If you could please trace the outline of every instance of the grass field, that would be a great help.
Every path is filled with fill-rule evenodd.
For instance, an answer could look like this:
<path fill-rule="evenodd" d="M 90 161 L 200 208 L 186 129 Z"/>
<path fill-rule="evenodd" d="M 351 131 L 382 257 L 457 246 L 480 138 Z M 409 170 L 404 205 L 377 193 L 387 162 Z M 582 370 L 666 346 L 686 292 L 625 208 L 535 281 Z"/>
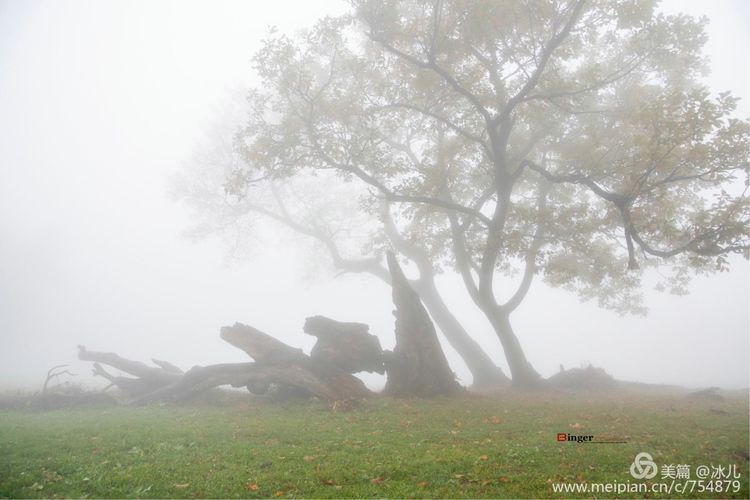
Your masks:
<path fill-rule="evenodd" d="M 659 474 L 650 481 L 631 478 L 629 467 L 638 452 L 649 452 L 657 464 L 689 464 L 693 476 L 697 465 L 737 465 L 741 486 L 739 492 L 694 491 L 689 494 L 646 494 L 651 497 L 748 498 L 748 396 L 736 395 L 719 402 L 688 400 L 681 394 L 619 392 L 602 397 L 540 393 L 522 394 L 510 391 L 490 397 L 469 396 L 456 399 L 412 400 L 372 399 L 349 411 L 334 411 L 318 400 L 293 403 L 247 402 L 219 406 L 160 406 L 140 408 L 81 409 L 45 412 L 7 411 L 0 413 L 0 497 L 559 497 L 644 497 L 643 493 L 554 493 L 553 483 L 669 483 Z M 557 432 L 594 436 L 595 440 L 626 440 L 625 444 L 557 442 Z"/>

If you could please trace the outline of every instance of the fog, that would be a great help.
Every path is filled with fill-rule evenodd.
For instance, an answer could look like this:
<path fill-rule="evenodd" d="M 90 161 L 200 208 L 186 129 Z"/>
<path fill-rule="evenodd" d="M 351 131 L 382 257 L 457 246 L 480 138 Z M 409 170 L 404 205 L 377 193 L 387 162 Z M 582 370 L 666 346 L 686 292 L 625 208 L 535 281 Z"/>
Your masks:
<path fill-rule="evenodd" d="M 311 266 L 311 245 L 297 245 L 287 233 L 265 238 L 248 237 L 241 255 L 235 258 L 221 238 L 190 239 L 185 234 L 193 224 L 189 208 L 169 197 L 172 176 L 189 163 L 234 94 L 255 84 L 250 61 L 270 25 L 291 34 L 322 16 L 344 12 L 348 6 L 338 2 L 271 2 L 0 1 L 0 388 L 39 389 L 50 366 L 68 362 L 84 384 L 100 383 L 89 376 L 89 364 L 76 361 L 76 344 L 146 361 L 152 357 L 167 359 L 185 369 L 196 364 L 247 361 L 247 355 L 218 339 L 219 327 L 239 322 L 250 324 L 294 346 L 309 349 L 315 340 L 301 332 L 305 317 L 320 314 L 340 320 L 367 323 L 386 349 L 394 345 L 391 290 L 370 276 L 338 275 L 322 266 Z M 575 295 L 537 283 L 514 316 L 514 327 L 529 359 L 544 377 L 557 372 L 560 366 L 600 365 L 618 379 L 655 383 L 738 388 L 748 387 L 750 282 L 748 262 L 732 258 L 730 272 L 694 278 L 685 297 L 645 290 L 646 317 L 621 316 L 580 301 Z M 715 92 L 730 90 L 742 98 L 737 116 L 750 117 L 750 84 L 744 52 L 750 43 L 746 20 L 750 17 L 750 3 L 740 1 L 666 1 L 663 10 L 709 16 L 707 51 L 713 69 L 708 81 Z M 439 289 L 469 332 L 508 374 L 508 368 L 497 338 L 454 274 L 440 277 Z M 450 362 L 463 383 L 470 384 L 471 375 L 444 341 Z M 384 379 L 367 375 L 368 385 L 381 388 Z"/>

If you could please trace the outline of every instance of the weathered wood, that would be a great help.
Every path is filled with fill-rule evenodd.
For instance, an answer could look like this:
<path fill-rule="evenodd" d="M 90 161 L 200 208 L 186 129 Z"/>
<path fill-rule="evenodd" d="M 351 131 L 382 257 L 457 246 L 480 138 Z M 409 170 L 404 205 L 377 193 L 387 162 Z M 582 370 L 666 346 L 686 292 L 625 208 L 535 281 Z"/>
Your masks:
<path fill-rule="evenodd" d="M 204 392 L 222 385 L 230 385 L 234 387 L 247 387 L 253 392 L 253 388 L 269 386 L 273 384 L 300 388 L 305 390 L 307 394 L 334 401 L 362 397 L 371 393 L 360 380 L 343 373 L 332 375 L 321 375 L 295 364 L 283 365 L 267 365 L 254 362 L 248 363 L 221 364 L 205 366 L 196 366 L 187 371 L 181 379 L 172 384 L 140 396 L 132 400 L 130 404 L 143 404 L 159 401 L 181 401 L 190 399 Z"/>
<path fill-rule="evenodd" d="M 149 380 L 156 384 L 160 384 L 165 385 L 173 382 L 180 378 L 180 374 L 164 370 L 163 368 L 149 366 L 144 363 L 127 359 L 113 353 L 89 351 L 82 345 L 78 345 L 79 351 L 78 358 L 87 361 L 93 361 L 111 366 L 127 373 L 145 380 Z"/>
<path fill-rule="evenodd" d="M 168 400 L 176 401 L 189 399 L 201 393 L 222 385 L 230 385 L 238 388 L 246 385 L 250 373 L 255 367 L 255 363 L 249 362 L 247 363 L 232 363 L 204 366 L 195 366 L 173 383 L 159 388 L 132 400 L 129 404 L 144 404 L 157 401 Z"/>
<path fill-rule="evenodd" d="M 138 397 L 152 392 L 175 382 L 181 378 L 182 374 L 166 370 L 161 367 L 152 367 L 138 361 L 129 360 L 114 353 L 93 351 L 89 351 L 83 345 L 79 345 L 78 357 L 82 360 L 94 362 L 93 369 L 93 375 L 105 378 L 115 385 L 126 395 L 130 397 Z M 110 375 L 100 364 L 106 364 L 134 376 L 135 378 Z"/>
<path fill-rule="evenodd" d="M 336 365 L 320 358 L 314 359 L 307 355 L 300 349 L 294 348 L 253 327 L 236 322 L 232 327 L 221 327 L 221 338 L 244 351 L 254 358 L 258 366 L 246 384 L 251 392 L 264 391 L 270 384 L 289 385 L 305 389 L 311 394 L 322 398 L 335 400 L 361 397 L 372 394 L 366 387 L 363 382 Z"/>
<path fill-rule="evenodd" d="M 351 374 L 363 371 L 384 374 L 383 353 L 378 337 L 370 334 L 368 325 L 360 323 L 341 322 L 322 316 L 307 317 L 303 330 L 307 334 L 314 336 L 318 339 L 310 354 L 312 359 L 321 363 L 335 366 Z"/>
<path fill-rule="evenodd" d="M 251 326 L 240 323 L 235 323 L 232 327 L 226 326 L 221 328 L 220 333 L 221 338 L 232 345 L 244 351 L 257 362 L 261 362 L 265 364 L 284 363 L 299 361 L 307 357 L 301 349 L 294 348 L 259 330 Z"/>
<path fill-rule="evenodd" d="M 117 386 L 127 397 L 137 397 L 151 392 L 159 388 L 165 386 L 148 379 L 115 376 L 107 372 L 98 362 L 94 362 L 92 373 L 96 376 L 100 376 L 109 381 L 111 385 Z"/>
<path fill-rule="evenodd" d="M 385 389 L 385 393 L 396 396 L 413 396 L 424 397 L 442 394 L 449 394 L 462 390 L 449 366 L 441 347 L 433 324 L 417 293 L 410 286 L 393 253 L 388 252 L 387 257 L 388 266 L 391 274 L 392 296 L 396 308 L 394 312 L 396 344 L 393 352 L 385 352 L 385 366 L 388 377 Z"/>
<path fill-rule="evenodd" d="M 152 358 L 152 362 L 164 370 L 171 373 L 176 373 L 180 374 L 184 373 L 182 369 L 171 363 L 167 361 Z"/>
<path fill-rule="evenodd" d="M 152 367 L 143 363 L 123 358 L 117 354 L 89 351 L 79 345 L 79 359 L 94 361 L 94 374 L 105 378 L 118 387 L 131 398 L 130 404 L 142 404 L 162 400 L 185 400 L 221 385 L 244 386 L 254 393 L 264 393 L 273 385 L 298 388 L 307 394 L 334 401 L 362 397 L 371 394 L 362 381 L 331 363 L 326 358 L 312 359 L 300 349 L 294 348 L 250 326 L 237 323 L 233 326 L 221 328 L 221 338 L 241 349 L 254 358 L 256 362 L 196 366 L 184 373 L 172 363 L 155 359 L 151 360 L 159 367 Z M 100 363 L 109 365 L 133 375 L 138 378 L 114 376 L 107 372 Z"/>

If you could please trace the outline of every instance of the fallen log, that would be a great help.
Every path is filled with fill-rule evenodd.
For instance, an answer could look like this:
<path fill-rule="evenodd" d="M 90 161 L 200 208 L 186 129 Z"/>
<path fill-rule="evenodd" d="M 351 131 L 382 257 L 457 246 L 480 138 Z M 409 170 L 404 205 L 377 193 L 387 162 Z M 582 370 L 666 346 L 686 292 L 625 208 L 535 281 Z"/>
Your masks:
<path fill-rule="evenodd" d="M 185 372 L 167 361 L 152 359 L 156 367 L 124 358 L 114 353 L 89 351 L 83 346 L 79 346 L 79 359 L 94 361 L 94 374 L 105 378 L 132 397 L 131 403 L 140 404 L 161 400 L 185 400 L 221 385 L 246 388 L 252 393 L 263 394 L 273 386 L 334 401 L 359 398 L 373 394 L 353 373 L 368 371 L 387 374 L 386 394 L 403 397 L 421 397 L 453 393 L 461 390 L 441 348 L 434 326 L 418 295 L 410 286 L 393 254 L 387 255 L 391 278 L 395 323 L 396 345 L 393 351 L 383 352 L 378 338 L 370 334 L 366 324 L 340 322 L 321 316 L 308 317 L 303 328 L 305 333 L 316 337 L 317 341 L 308 357 L 301 349 L 292 347 L 253 327 L 239 323 L 221 328 L 219 337 L 248 354 L 254 362 L 196 366 Z M 105 364 L 126 372 L 136 378 L 115 376 L 108 373 L 100 364 Z"/>
<path fill-rule="evenodd" d="M 194 366 L 177 382 L 136 398 L 129 403 L 135 405 L 151 403 L 158 401 L 184 401 L 193 398 L 206 391 L 222 385 L 230 385 L 237 388 L 249 386 L 254 387 L 276 384 L 304 389 L 306 394 L 333 401 L 363 397 L 365 391 L 369 392 L 359 378 L 352 384 L 352 380 L 333 377 L 321 377 L 310 371 L 297 365 L 279 366 L 270 366 L 252 362 L 248 363 L 222 364 L 204 366 Z"/>
<path fill-rule="evenodd" d="M 168 370 L 160 366 L 156 367 L 149 366 L 144 363 L 124 358 L 115 353 L 92 351 L 87 350 L 85 346 L 79 345 L 78 358 L 85 361 L 93 361 L 93 375 L 105 378 L 120 389 L 127 395 L 133 397 L 141 396 L 173 383 L 181 378 L 183 374 Z M 134 376 L 135 378 L 111 375 L 101 365 L 108 365 Z M 173 368 L 180 369 L 169 363 Z"/>
<path fill-rule="evenodd" d="M 136 397 L 153 391 L 160 386 L 155 386 L 152 381 L 145 379 L 117 376 L 112 375 L 105 370 L 97 361 L 93 365 L 92 373 L 96 376 L 100 376 L 111 382 L 108 387 L 115 386 L 121 390 L 126 395 L 130 397 Z"/>
<path fill-rule="evenodd" d="M 362 397 L 371 394 L 362 381 L 323 358 L 313 359 L 301 350 L 290 346 L 251 326 L 238 323 L 221 329 L 221 338 L 241 349 L 254 358 L 255 362 L 196 366 L 184 373 L 177 367 L 169 362 L 153 359 L 157 367 L 152 367 L 140 362 L 127 359 L 113 353 L 89 351 L 83 346 L 79 346 L 79 359 L 94 361 L 94 374 L 108 380 L 131 398 L 129 404 L 144 404 L 162 400 L 180 401 L 189 399 L 219 386 L 247 387 L 250 392 L 260 394 L 267 392 L 272 385 L 301 389 L 302 393 L 335 401 Z M 106 364 L 136 377 L 134 378 L 111 375 L 100 364 Z"/>
<path fill-rule="evenodd" d="M 246 386 L 249 374 L 254 367 L 255 363 L 229 363 L 204 366 L 195 366 L 189 370 L 177 380 L 170 384 L 140 396 L 131 401 L 130 404 L 144 404 L 163 400 L 182 401 L 189 399 L 201 393 L 222 385 L 230 385 L 234 387 Z"/>
<path fill-rule="evenodd" d="M 182 369 L 167 361 L 152 358 L 152 362 L 167 372 L 180 374 L 184 373 Z"/>
<path fill-rule="evenodd" d="M 149 366 L 144 363 L 127 359 L 120 356 L 114 353 L 92 351 L 88 351 L 85 346 L 79 344 L 78 349 L 79 349 L 78 358 L 87 361 L 93 361 L 111 366 L 132 375 L 145 380 L 149 380 L 156 384 L 167 384 L 173 382 L 181 376 L 177 373 L 168 371 L 161 367 L 155 367 Z"/>
<path fill-rule="evenodd" d="M 246 352 L 255 359 L 258 371 L 249 376 L 250 384 L 247 388 L 252 391 L 267 384 L 287 385 L 305 389 L 310 394 L 326 399 L 337 400 L 362 397 L 373 394 L 366 387 L 363 382 L 340 367 L 325 359 L 309 357 L 300 349 L 293 348 L 255 328 L 237 322 L 231 327 L 221 327 L 221 338 Z"/>
<path fill-rule="evenodd" d="M 351 323 L 341 322 L 322 316 L 307 317 L 303 330 L 307 334 L 314 336 L 318 339 L 311 351 L 310 355 L 312 359 L 321 363 L 335 366 L 351 374 L 363 371 L 374 372 L 382 374 L 386 371 L 383 362 L 383 352 L 379 340 L 376 336 L 369 334 L 369 326 L 362 323 Z"/>
<path fill-rule="evenodd" d="M 232 327 L 226 326 L 221 328 L 220 333 L 221 338 L 232 345 L 244 351 L 257 362 L 272 363 L 283 363 L 299 361 L 307 357 L 301 349 L 292 347 L 261 331 L 251 326 L 240 323 L 235 323 Z"/>

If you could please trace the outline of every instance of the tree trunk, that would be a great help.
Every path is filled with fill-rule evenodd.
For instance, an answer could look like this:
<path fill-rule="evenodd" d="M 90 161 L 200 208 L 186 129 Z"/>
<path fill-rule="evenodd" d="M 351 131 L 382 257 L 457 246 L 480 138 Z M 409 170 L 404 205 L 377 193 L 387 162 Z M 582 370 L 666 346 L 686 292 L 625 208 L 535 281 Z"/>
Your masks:
<path fill-rule="evenodd" d="M 396 396 L 422 397 L 454 393 L 461 390 L 440 346 L 434 326 L 418 295 L 410 286 L 393 254 L 389 252 L 387 257 L 391 278 L 393 300 L 396 307 L 394 314 L 396 321 L 395 329 L 396 345 L 393 352 L 386 352 L 385 364 L 388 378 L 384 393 Z"/>
<path fill-rule="evenodd" d="M 473 378 L 473 388 L 486 388 L 507 385 L 510 381 L 501 368 L 496 365 L 474 339 L 472 339 L 444 302 L 436 286 L 432 277 L 428 277 L 422 274 L 422 279 L 411 281 L 432 318 L 449 343 L 463 359 Z"/>
<path fill-rule="evenodd" d="M 520 344 L 513 330 L 509 320 L 509 315 L 495 306 L 489 306 L 482 309 L 495 330 L 502 345 L 508 362 L 511 374 L 513 387 L 528 388 L 536 387 L 542 384 L 542 378 L 527 360 Z"/>
<path fill-rule="evenodd" d="M 391 241 L 400 252 L 415 262 L 419 271 L 419 278 L 408 281 L 419 294 L 423 304 L 434 322 L 453 348 L 463 360 L 472 375 L 474 388 L 484 388 L 509 384 L 509 379 L 475 340 L 467 332 L 445 303 L 434 281 L 435 273 L 428 259 L 413 255 L 421 250 L 403 240 L 393 228 L 389 233 Z M 368 260 L 364 265 L 362 261 L 345 261 L 341 259 L 335 259 L 333 264 L 347 271 L 360 273 L 365 272 L 371 274 L 390 286 L 391 282 L 390 274 L 376 261 Z"/>

